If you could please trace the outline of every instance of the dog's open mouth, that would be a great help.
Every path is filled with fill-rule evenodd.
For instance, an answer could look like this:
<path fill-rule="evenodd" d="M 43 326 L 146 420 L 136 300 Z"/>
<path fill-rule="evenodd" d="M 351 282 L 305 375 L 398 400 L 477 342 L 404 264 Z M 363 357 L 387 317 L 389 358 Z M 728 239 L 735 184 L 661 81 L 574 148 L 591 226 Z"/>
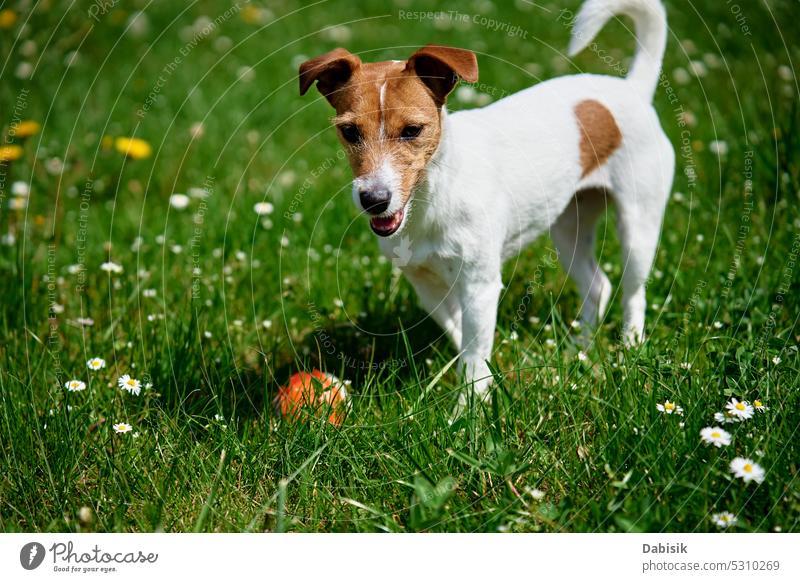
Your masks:
<path fill-rule="evenodd" d="M 382 237 L 387 237 L 392 235 L 399 229 L 403 222 L 404 216 L 404 209 L 403 208 L 388 216 L 375 216 L 370 219 L 370 225 L 374 233 Z"/>

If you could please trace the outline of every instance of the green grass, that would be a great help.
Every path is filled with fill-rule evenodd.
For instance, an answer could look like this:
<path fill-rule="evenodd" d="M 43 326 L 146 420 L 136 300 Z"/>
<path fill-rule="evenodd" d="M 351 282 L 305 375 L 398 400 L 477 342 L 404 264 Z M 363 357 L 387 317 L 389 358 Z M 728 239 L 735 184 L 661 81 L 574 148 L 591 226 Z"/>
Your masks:
<path fill-rule="evenodd" d="M 438 8 L 521 26 L 526 38 L 471 25 L 400 19 L 393 3 L 331 1 L 305 7 L 291 0 L 270 4 L 271 23 L 250 24 L 223 2 L 149 3 L 121 2 L 97 22 L 87 16 L 88 6 L 32 10 L 0 36 L 0 125 L 5 135 L 15 116 L 40 121 L 43 131 L 25 141 L 23 158 L 2 168 L 3 199 L 0 232 L 16 235 L 0 252 L 0 531 L 714 531 L 710 514 L 727 509 L 739 516 L 735 531 L 800 530 L 798 335 L 800 150 L 796 83 L 778 72 L 798 58 L 797 30 L 791 30 L 791 2 L 741 3 L 749 34 L 724 2 L 668 3 L 670 39 L 656 106 L 680 157 L 674 189 L 649 290 L 648 341 L 640 351 L 620 348 L 618 295 L 584 363 L 569 338 L 579 299 L 561 269 L 547 260 L 550 241 L 544 238 L 507 266 L 492 367 L 498 372 L 493 402 L 450 424 L 450 412 L 461 384 L 453 368 L 440 374 L 456 354 L 417 305 L 411 288 L 378 253 L 374 238 L 349 202 L 349 171 L 327 122 L 332 112 L 316 92 L 297 96 L 297 62 L 342 44 L 370 59 L 402 58 L 429 41 L 477 50 L 484 92 L 514 92 L 538 80 L 581 70 L 617 74 L 589 50 L 573 62 L 562 56 L 570 31 L 557 20 L 560 3 L 450 2 Z M 290 424 L 275 416 L 271 402 L 278 387 L 297 369 L 319 367 L 352 381 L 352 410 L 339 430 L 318 420 Z M 731 397 L 763 400 L 770 410 L 732 428 L 733 443 L 722 450 L 701 445 L 699 433 Z M 621 272 L 612 214 L 600 226 L 598 251 L 617 289 Z M 603 30 L 597 45 L 622 62 L 633 53 L 633 40 L 619 21 Z M 103 137 L 138 136 L 153 145 L 152 157 L 126 161 Z M 727 466 L 736 455 L 753 458 L 767 470 L 761 486 L 733 478 Z M 206 185 L 211 195 L 181 211 L 169 207 L 168 196 Z M 219 25 L 184 56 L 192 25 L 203 14 Z M 119 391 L 115 380 L 126 372 L 154 385 L 137 397 Z M 10 183 L 30 183 L 28 209 L 9 210 Z M 138 36 L 123 32 L 135 9 L 145 10 L 150 26 Z M 678 83 L 690 60 L 706 62 L 707 75 Z M 655 406 L 668 398 L 686 409 L 683 417 L 662 415 Z M 252 207 L 267 199 L 276 209 L 265 225 Z M 62 385 L 73 377 L 87 382 L 87 391 L 69 394 Z M 90 373 L 85 362 L 94 355 L 107 359 L 106 369 Z M 679 105 L 697 121 L 682 129 L 674 113 Z M 114 435 L 111 424 L 129 421 L 137 434 Z M 125 270 L 110 277 L 99 266 L 110 258 Z M 713 139 L 727 142 L 728 152 L 719 157 L 708 149 Z M 32 80 L 17 78 L 23 61 L 36 68 Z M 141 117 L 137 114 L 157 85 L 159 93 Z M 245 66 L 253 68 L 250 82 L 236 81 Z M 204 134 L 193 140 L 190 129 L 202 121 Z M 92 508 L 92 520 L 78 519 L 81 507 Z M 76 324 L 80 316 L 95 320 L 89 328 Z M 453 98 L 450 109 L 471 107 Z M 48 319 L 53 302 L 64 307 Z"/>

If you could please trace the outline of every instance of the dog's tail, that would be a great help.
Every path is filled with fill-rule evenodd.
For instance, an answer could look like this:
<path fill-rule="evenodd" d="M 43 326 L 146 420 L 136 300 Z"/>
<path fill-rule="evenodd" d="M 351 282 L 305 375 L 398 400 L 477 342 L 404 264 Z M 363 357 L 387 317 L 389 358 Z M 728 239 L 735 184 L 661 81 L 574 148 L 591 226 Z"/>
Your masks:
<path fill-rule="evenodd" d="M 660 0 L 587 0 L 582 6 L 574 22 L 568 53 L 573 56 L 585 48 L 594 38 L 613 15 L 627 15 L 634 21 L 637 44 L 637 50 L 627 78 L 647 101 L 651 101 L 658 83 L 667 37 L 666 13 Z"/>

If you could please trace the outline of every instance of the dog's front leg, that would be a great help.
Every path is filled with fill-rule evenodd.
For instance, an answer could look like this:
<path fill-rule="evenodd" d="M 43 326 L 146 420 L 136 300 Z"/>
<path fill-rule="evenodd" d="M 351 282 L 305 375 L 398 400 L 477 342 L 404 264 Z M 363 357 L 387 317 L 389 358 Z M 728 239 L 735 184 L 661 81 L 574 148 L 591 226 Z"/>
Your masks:
<path fill-rule="evenodd" d="M 454 290 L 450 289 L 444 282 L 429 271 L 417 269 L 408 269 L 403 272 L 416 291 L 420 304 L 448 335 L 456 350 L 461 350 L 462 334 L 462 317 L 460 304 Z"/>
<path fill-rule="evenodd" d="M 493 379 L 486 361 L 490 358 L 492 351 L 499 298 L 502 286 L 499 268 L 495 271 L 475 273 L 467 273 L 459 282 L 459 298 L 462 310 L 462 353 L 460 365 L 465 379 L 479 399 L 485 399 Z M 459 402 L 464 403 L 464 394 Z"/>

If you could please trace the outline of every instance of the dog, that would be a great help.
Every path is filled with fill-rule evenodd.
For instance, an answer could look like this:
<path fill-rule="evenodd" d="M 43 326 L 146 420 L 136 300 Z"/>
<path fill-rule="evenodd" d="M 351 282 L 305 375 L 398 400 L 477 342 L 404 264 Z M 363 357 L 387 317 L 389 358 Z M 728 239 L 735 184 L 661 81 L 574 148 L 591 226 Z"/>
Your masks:
<path fill-rule="evenodd" d="M 566 76 L 540 83 L 481 108 L 448 113 L 445 101 L 459 80 L 478 82 L 476 54 L 465 49 L 428 45 L 406 60 L 368 63 L 341 47 L 303 63 L 298 70 L 301 96 L 314 84 L 336 111 L 333 121 L 353 172 L 353 201 L 368 216 L 383 253 L 391 259 L 400 232 L 411 243 L 402 271 L 415 290 L 421 304 L 446 333 L 460 354 L 459 366 L 475 395 L 484 399 L 493 380 L 487 361 L 491 356 L 502 284 L 501 265 L 548 230 L 561 262 L 581 293 L 580 321 L 591 330 L 603 317 L 613 288 L 594 257 L 595 226 L 610 200 L 614 203 L 623 263 L 623 341 L 629 346 L 644 342 L 646 300 L 645 287 L 658 244 L 663 217 L 672 183 L 676 156 L 651 104 L 658 83 L 667 36 L 666 12 L 659 0 L 587 0 L 573 22 L 569 56 L 584 49 L 613 15 L 629 16 L 635 24 L 637 48 L 629 73 L 624 78 L 590 74 Z"/>

